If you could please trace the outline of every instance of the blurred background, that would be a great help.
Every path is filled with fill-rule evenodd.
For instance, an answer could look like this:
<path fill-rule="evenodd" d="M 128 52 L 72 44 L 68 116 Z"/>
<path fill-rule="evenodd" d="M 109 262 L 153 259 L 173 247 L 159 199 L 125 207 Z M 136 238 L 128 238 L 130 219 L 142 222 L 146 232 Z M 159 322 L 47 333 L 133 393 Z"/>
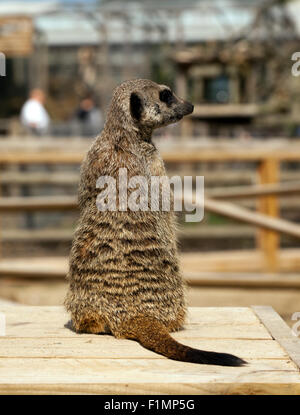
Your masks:
<path fill-rule="evenodd" d="M 295 52 L 300 52 L 300 0 L 165 0 L 117 1 L 113 0 L 1 1 L 0 7 L 0 300 L 36 305 L 57 305 L 62 303 L 66 289 L 64 278 L 68 267 L 68 255 L 78 215 L 76 201 L 80 162 L 95 136 L 101 132 L 113 88 L 125 79 L 146 78 L 168 85 L 180 96 L 195 104 L 194 113 L 180 123 L 157 131 L 154 139 L 162 153 L 169 175 L 205 176 L 205 217 L 201 223 L 186 223 L 180 214 L 178 236 L 183 274 L 189 284 L 188 299 L 190 306 L 248 306 L 254 304 L 272 305 L 291 326 L 291 315 L 300 310 L 300 82 Z"/>

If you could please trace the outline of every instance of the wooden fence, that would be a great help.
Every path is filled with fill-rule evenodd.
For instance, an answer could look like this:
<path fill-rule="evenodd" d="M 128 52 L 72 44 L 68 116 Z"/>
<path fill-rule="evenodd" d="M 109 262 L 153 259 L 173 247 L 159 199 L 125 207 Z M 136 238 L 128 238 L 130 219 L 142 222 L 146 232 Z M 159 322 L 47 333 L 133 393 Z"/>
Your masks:
<path fill-rule="evenodd" d="M 182 149 L 179 145 L 167 148 L 161 150 L 162 156 L 169 167 L 174 166 L 199 164 L 204 162 L 208 163 L 255 162 L 257 167 L 257 185 L 207 191 L 205 196 L 205 210 L 212 212 L 258 227 L 256 251 L 263 259 L 261 263 L 261 271 L 270 272 L 282 271 L 280 244 L 280 234 L 300 239 L 300 224 L 292 223 L 279 217 L 279 196 L 300 194 L 300 169 L 298 181 L 279 183 L 279 175 L 282 162 L 300 162 L 300 143 L 283 141 L 272 145 L 268 143 L 217 145 L 213 146 L 187 145 Z M 0 165 L 35 164 L 80 164 L 89 142 L 69 140 L 67 147 L 64 142 L 55 141 L 43 143 L 35 143 L 12 145 L 0 145 Z M 9 197 L 0 199 L 0 212 L 12 212 L 34 210 L 63 210 L 76 209 L 76 197 Z M 241 200 L 247 198 L 257 199 L 257 211 L 244 208 L 229 200 Z M 299 271 L 299 261 L 292 259 L 289 271 Z M 235 270 L 234 259 L 230 259 L 226 266 L 228 271 Z M 295 259 L 299 254 L 299 250 L 294 251 Z M 248 270 L 247 261 L 245 261 L 244 271 Z"/>

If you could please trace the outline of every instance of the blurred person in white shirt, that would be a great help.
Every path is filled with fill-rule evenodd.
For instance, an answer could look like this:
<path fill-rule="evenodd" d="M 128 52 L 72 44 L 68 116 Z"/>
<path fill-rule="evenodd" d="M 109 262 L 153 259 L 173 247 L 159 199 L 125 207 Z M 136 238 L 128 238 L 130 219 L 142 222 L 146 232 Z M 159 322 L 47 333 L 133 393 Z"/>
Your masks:
<path fill-rule="evenodd" d="M 49 116 L 44 106 L 45 98 L 44 92 L 40 89 L 35 89 L 31 90 L 29 98 L 24 104 L 21 110 L 20 119 L 22 124 L 29 135 L 38 136 L 44 136 L 48 132 L 50 120 Z M 36 221 L 37 218 L 35 213 L 31 212 L 24 213 L 25 226 L 30 229 L 35 228 L 37 224 Z M 48 166 L 33 166 L 20 164 L 19 167 L 20 171 L 24 172 L 33 171 L 48 171 Z M 32 190 L 29 184 L 23 184 L 21 187 L 21 196 L 32 196 Z"/>
<path fill-rule="evenodd" d="M 28 132 L 34 135 L 42 136 L 46 134 L 48 130 L 50 122 L 49 116 L 44 106 L 45 98 L 44 92 L 40 89 L 33 89 L 30 93 L 30 97 L 24 104 L 21 110 L 21 122 Z"/>

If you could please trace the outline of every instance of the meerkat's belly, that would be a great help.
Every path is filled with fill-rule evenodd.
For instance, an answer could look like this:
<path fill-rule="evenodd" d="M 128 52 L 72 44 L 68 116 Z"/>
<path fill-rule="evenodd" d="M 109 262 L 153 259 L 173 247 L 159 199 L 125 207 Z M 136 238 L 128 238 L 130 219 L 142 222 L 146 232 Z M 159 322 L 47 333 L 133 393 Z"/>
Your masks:
<path fill-rule="evenodd" d="M 75 237 L 71 253 L 69 277 L 73 293 L 71 304 L 69 308 L 89 307 L 108 318 L 114 315 L 114 320 L 117 325 L 119 320 L 138 314 L 145 314 L 154 316 L 167 323 L 177 318 L 177 314 L 182 314 L 184 307 L 184 290 L 183 283 L 179 270 L 176 246 L 170 220 L 171 212 L 103 212 L 103 213 L 89 217 L 89 226 L 94 230 L 84 232 L 86 220 L 82 224 Z"/>

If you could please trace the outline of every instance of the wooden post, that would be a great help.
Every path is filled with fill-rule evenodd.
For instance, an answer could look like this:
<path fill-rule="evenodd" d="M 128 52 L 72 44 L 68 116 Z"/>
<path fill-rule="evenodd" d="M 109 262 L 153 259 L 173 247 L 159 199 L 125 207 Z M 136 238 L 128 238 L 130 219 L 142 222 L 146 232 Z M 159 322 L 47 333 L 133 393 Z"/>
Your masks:
<path fill-rule="evenodd" d="M 1 215 L 0 218 L 0 258 L 1 260 L 2 252 L 2 248 L 1 233 Z M 1 196 L 1 192 L 2 194 L 1 189 L 1 180 L 0 183 L 0 198 Z M 1 169 L 1 165 L 0 163 L 0 167 Z"/>
<path fill-rule="evenodd" d="M 187 76 L 186 72 L 182 66 L 183 65 L 178 65 L 177 67 L 176 84 L 176 95 L 181 98 L 183 99 L 187 99 Z M 181 139 L 185 139 L 191 132 L 190 125 L 190 121 L 185 118 L 184 118 L 180 124 L 180 133 Z"/>
<path fill-rule="evenodd" d="M 0 216 L 0 260 L 3 255 L 2 243 L 1 236 L 1 213 Z M 1 175 L 0 177 L 0 198 L 2 193 L 2 192 L 1 189 L 2 191 L 1 184 Z M 4 166 L 0 164 L 0 173 L 1 171 L 1 167 Z"/>
<path fill-rule="evenodd" d="M 272 230 L 260 229 L 259 228 L 257 241 L 258 247 L 262 250 L 265 259 L 264 263 L 265 271 L 270 272 L 274 272 L 278 271 L 279 267 L 278 249 L 280 248 L 280 238 L 278 233 Z M 259 174 L 259 183 L 262 184 L 277 183 L 279 178 L 279 160 L 266 159 L 262 161 L 261 160 L 258 172 Z M 269 195 L 259 198 L 258 203 L 258 211 L 272 217 L 278 217 L 279 210 L 278 203 L 278 199 L 276 195 Z"/>
<path fill-rule="evenodd" d="M 184 118 L 181 123 L 181 136 L 184 140 L 189 141 L 193 135 L 193 121 L 189 118 Z"/>

